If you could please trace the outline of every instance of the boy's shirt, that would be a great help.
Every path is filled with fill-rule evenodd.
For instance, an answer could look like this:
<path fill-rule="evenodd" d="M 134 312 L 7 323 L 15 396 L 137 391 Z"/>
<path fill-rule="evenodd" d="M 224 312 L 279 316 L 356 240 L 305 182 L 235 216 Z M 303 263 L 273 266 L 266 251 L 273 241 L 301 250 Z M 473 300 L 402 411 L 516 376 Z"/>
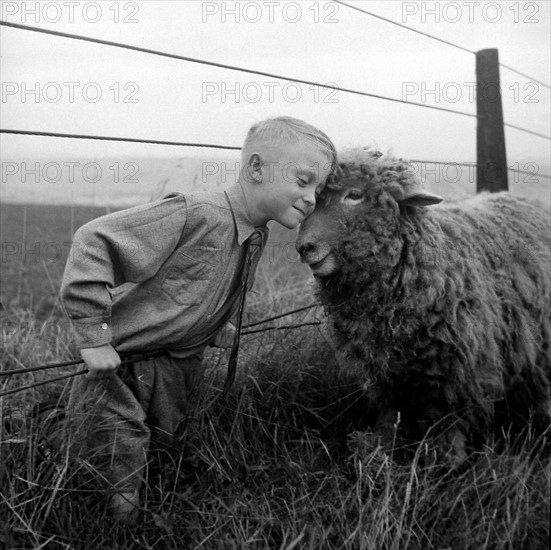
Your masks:
<path fill-rule="evenodd" d="M 225 192 L 170 196 L 165 199 L 98 218 L 83 226 L 76 232 L 62 282 L 61 293 L 66 310 L 72 321 L 77 348 L 95 347 L 110 343 L 120 352 L 166 348 L 181 356 L 194 353 L 206 346 L 237 309 L 246 241 L 255 230 L 260 230 L 262 237 L 261 252 L 267 242 L 268 228 L 255 228 L 247 215 L 245 198 L 241 185 L 237 184 Z M 261 255 L 257 254 L 253 260 L 252 271 L 253 275 Z"/>

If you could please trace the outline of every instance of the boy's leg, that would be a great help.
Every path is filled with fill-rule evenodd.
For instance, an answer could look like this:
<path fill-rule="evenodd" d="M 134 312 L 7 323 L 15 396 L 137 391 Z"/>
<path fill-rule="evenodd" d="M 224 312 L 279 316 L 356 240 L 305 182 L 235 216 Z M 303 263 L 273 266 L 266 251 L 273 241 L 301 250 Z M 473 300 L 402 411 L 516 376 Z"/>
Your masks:
<path fill-rule="evenodd" d="M 123 381 L 118 374 L 99 380 L 80 379 L 74 384 L 69 401 L 69 409 L 72 443 L 81 458 L 85 459 L 94 469 L 107 492 L 120 493 L 137 493 L 142 483 L 145 464 L 150 441 L 150 430 L 145 421 L 145 413 L 135 394 Z"/>
<path fill-rule="evenodd" d="M 174 358 L 168 355 L 157 357 L 150 361 L 133 363 L 128 372 L 132 376 L 128 378 L 122 373 L 122 378 L 138 398 L 145 412 L 145 424 L 151 429 L 151 447 L 159 454 L 158 458 L 162 463 L 164 453 L 168 457 L 179 451 L 176 435 L 185 424 L 194 407 L 194 403 L 203 373 L 201 353 L 184 358 Z"/>
<path fill-rule="evenodd" d="M 201 355 L 196 355 L 183 359 L 174 359 L 167 355 L 122 366 L 113 377 L 97 381 L 80 380 L 73 386 L 69 406 L 72 427 L 71 437 L 81 457 L 85 458 L 101 477 L 108 492 L 112 492 L 111 510 L 116 519 L 133 520 L 139 503 L 138 492 L 143 480 L 152 429 L 156 450 L 172 453 L 177 447 L 174 436 L 185 421 L 191 409 L 194 396 L 202 376 Z"/>

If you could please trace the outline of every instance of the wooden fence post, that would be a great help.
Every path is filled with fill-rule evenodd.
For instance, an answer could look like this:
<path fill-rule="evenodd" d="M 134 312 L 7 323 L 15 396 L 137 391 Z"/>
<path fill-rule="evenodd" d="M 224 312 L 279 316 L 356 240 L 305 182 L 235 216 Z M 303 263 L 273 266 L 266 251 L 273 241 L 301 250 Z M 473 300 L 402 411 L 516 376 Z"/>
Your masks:
<path fill-rule="evenodd" d="M 498 49 L 486 49 L 476 52 L 477 108 L 477 192 L 485 191 L 496 192 L 508 189 L 508 176 L 505 145 L 502 102 L 499 72 Z"/>

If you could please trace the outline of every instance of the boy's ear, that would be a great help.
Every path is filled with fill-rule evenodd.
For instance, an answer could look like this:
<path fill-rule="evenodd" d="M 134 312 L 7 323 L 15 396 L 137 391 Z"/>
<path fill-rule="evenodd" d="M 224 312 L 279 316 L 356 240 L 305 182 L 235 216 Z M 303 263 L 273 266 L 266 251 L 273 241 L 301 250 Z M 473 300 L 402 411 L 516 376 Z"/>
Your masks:
<path fill-rule="evenodd" d="M 262 160 L 260 154 L 256 152 L 251 154 L 248 163 L 247 170 L 249 175 L 252 182 L 256 183 L 260 183 L 263 177 L 262 166 Z"/>

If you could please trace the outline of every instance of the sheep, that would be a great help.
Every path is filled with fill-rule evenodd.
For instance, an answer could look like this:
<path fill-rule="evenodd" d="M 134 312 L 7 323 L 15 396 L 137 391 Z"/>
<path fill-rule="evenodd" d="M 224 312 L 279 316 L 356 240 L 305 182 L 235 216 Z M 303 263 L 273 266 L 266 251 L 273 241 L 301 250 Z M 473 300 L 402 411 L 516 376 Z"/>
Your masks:
<path fill-rule="evenodd" d="M 296 241 L 297 250 L 316 278 L 319 301 L 324 305 L 336 347 L 342 351 L 349 367 L 360 367 L 367 396 L 379 411 L 374 430 L 386 439 L 396 438 L 405 443 L 430 438 L 442 459 L 454 468 L 465 462 L 470 448 L 484 442 L 493 429 L 504 429 L 501 419 L 518 428 L 530 419 L 534 427 L 544 430 L 551 422 L 551 355 L 551 215 L 547 207 L 504 192 L 478 195 L 456 203 L 440 204 L 442 198 L 425 190 L 412 167 L 404 161 L 362 148 L 343 153 L 335 174 L 329 178 L 312 215 L 302 223 Z"/>

